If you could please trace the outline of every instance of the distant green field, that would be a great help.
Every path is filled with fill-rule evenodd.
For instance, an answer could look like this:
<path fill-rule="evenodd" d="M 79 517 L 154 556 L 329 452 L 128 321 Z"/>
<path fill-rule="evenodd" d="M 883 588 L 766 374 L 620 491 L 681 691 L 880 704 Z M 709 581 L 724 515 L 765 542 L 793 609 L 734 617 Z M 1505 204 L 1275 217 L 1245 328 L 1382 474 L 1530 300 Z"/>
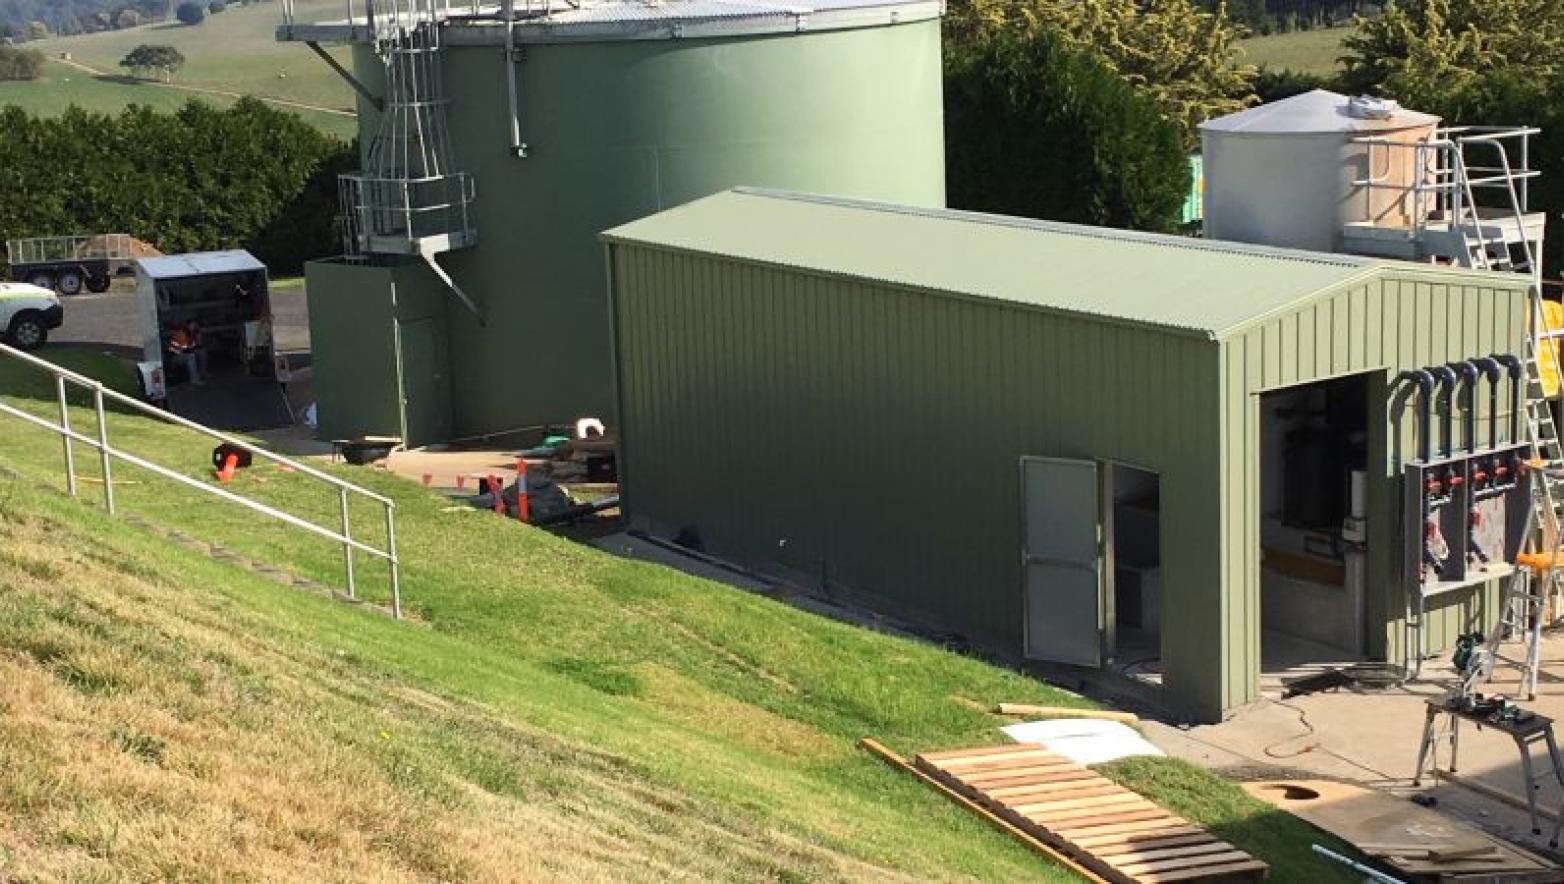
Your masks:
<path fill-rule="evenodd" d="M 113 114 L 131 103 L 146 105 L 163 112 L 172 112 L 194 99 L 222 107 L 232 105 L 234 98 L 165 88 L 154 84 L 137 84 L 98 79 L 87 72 L 52 63 L 45 68 L 45 75 L 38 80 L 29 82 L 0 82 L 0 106 L 15 105 L 40 116 L 54 116 L 72 104 L 96 112 Z M 280 108 L 295 114 L 325 132 L 347 139 L 356 134 L 356 121 L 351 117 L 292 108 Z"/>
<path fill-rule="evenodd" d="M 89 72 L 69 67 L 61 58 L 68 52 L 69 60 L 112 75 L 127 73 L 117 64 L 131 49 L 140 44 L 170 45 L 182 51 L 188 62 L 174 77 L 174 84 L 286 100 L 328 109 L 353 111 L 352 90 L 302 44 L 276 42 L 273 35 L 281 14 L 279 3 L 257 3 L 246 7 L 234 5 L 194 27 L 159 23 L 126 30 L 43 40 L 30 44 L 52 60 L 44 79 L 30 83 L 0 84 L 0 101 L 17 104 L 36 112 L 57 113 L 72 102 L 92 110 L 111 111 L 133 101 L 166 110 L 180 106 L 194 96 L 221 106 L 232 103 L 232 98 L 176 90 L 157 85 L 96 80 Z M 349 137 L 356 130 L 352 117 L 285 107 L 330 133 Z M 296 7 L 302 19 L 341 18 L 342 6 L 334 0 L 299 0 Z M 346 64 L 349 56 L 344 46 L 329 50 Z"/>
<path fill-rule="evenodd" d="M 1251 64 L 1267 66 L 1274 69 L 1289 69 L 1300 72 L 1328 75 L 1336 72 L 1340 67 L 1338 59 L 1344 53 L 1342 41 L 1353 32 L 1351 27 L 1341 27 L 1253 37 L 1239 42 L 1245 53 L 1244 61 Z"/>

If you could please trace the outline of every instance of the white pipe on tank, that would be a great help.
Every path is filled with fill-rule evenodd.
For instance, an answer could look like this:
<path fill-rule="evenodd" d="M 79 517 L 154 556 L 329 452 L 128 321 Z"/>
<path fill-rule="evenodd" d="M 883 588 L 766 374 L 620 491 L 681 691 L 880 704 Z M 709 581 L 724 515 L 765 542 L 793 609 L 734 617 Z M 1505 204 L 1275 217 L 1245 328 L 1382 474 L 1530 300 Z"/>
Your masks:
<path fill-rule="evenodd" d="M 509 111 L 510 154 L 515 157 L 526 157 L 528 148 L 521 139 L 515 66 L 518 60 L 514 40 L 515 16 L 514 0 L 503 0 L 503 12 L 506 22 L 506 46 L 504 55 Z"/>

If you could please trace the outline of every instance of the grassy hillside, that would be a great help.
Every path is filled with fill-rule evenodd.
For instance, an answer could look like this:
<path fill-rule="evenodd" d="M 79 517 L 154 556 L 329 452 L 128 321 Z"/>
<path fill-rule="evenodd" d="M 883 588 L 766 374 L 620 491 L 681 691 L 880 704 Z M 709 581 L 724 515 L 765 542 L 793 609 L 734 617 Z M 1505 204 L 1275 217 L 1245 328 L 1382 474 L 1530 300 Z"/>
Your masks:
<path fill-rule="evenodd" d="M 408 623 L 285 587 L 230 562 L 228 552 L 178 546 L 102 513 L 88 480 L 80 503 L 58 495 L 59 441 L 0 415 L 0 756 L 0 877 L 439 879 L 623 878 L 1063 880 L 1061 873 L 852 745 L 869 733 L 906 752 L 996 741 L 998 719 L 982 710 L 1001 699 L 1081 703 L 1030 679 L 928 646 L 835 623 L 744 592 L 608 555 L 466 508 L 373 469 L 342 470 L 397 500 Z M 1273 861 L 1276 881 L 1330 880 L 1331 871 L 1307 852 L 1314 832 L 1192 766 L 1156 759 L 1111 771 Z M 322 583 L 339 581 L 340 551 L 118 467 L 122 509 L 254 559 L 272 559 Z M 111 436 L 133 450 L 204 476 L 211 446 L 183 432 L 130 415 L 112 415 Z M 235 480 L 242 491 L 330 519 L 336 500 L 293 474 L 258 466 Z M 0 364 L 0 396 L 43 415 L 52 411 L 52 386 Z M 46 353 L 106 377 L 119 367 L 99 354 L 53 349 Z M 384 527 L 365 509 L 354 532 L 376 540 Z M 380 569 L 361 564 L 369 595 L 384 598 Z M 79 452 L 78 468 L 90 480 L 97 461 Z M 91 427 L 90 411 L 74 408 L 74 425 Z"/>
<path fill-rule="evenodd" d="M 282 11 L 277 3 L 256 3 L 249 6 L 232 6 L 195 27 L 172 24 L 151 24 L 124 30 L 30 42 L 50 59 L 45 79 L 30 83 L 0 84 L 0 102 L 18 104 L 38 112 L 58 112 L 71 102 L 98 111 L 111 111 L 132 101 L 161 107 L 177 107 L 193 96 L 224 106 L 233 98 L 174 89 L 160 84 L 123 82 L 119 61 L 134 47 L 143 43 L 175 46 L 188 60 L 174 79 L 174 85 L 285 100 L 336 111 L 353 111 L 353 91 L 303 44 L 276 42 L 273 35 Z M 356 130 L 352 117 L 288 107 L 326 131 L 349 137 Z M 299 0 L 297 13 L 304 19 L 341 18 L 343 6 L 333 0 Z M 106 75 L 100 76 L 62 62 L 61 53 L 68 53 L 71 61 Z M 346 47 L 327 47 L 341 62 L 349 63 Z"/>
<path fill-rule="evenodd" d="M 1239 42 L 1245 53 L 1243 59 L 1246 63 L 1269 66 L 1274 69 L 1290 69 L 1301 72 L 1328 75 L 1336 72 L 1339 67 L 1338 59 L 1343 53 L 1342 41 L 1353 31 L 1349 26 L 1253 37 Z"/>

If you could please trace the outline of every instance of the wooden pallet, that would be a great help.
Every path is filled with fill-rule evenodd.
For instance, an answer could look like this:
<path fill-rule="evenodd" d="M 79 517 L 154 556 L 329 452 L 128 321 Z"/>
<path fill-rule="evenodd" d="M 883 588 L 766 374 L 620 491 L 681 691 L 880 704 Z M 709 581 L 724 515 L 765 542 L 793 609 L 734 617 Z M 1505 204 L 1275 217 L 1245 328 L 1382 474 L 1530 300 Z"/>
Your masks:
<path fill-rule="evenodd" d="M 1269 866 L 1143 797 L 1040 745 L 1022 743 L 924 754 L 915 757 L 915 766 L 1003 819 L 1071 857 L 1108 880 L 1122 884 L 1207 881 L 1252 881 L 1264 879 Z"/>

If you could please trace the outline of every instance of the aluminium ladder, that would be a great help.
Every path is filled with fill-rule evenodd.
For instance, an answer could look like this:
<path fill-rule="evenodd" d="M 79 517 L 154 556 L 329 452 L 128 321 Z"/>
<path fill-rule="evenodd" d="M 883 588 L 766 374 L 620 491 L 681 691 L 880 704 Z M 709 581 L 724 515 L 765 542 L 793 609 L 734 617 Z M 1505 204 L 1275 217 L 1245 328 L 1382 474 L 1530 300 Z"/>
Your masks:
<path fill-rule="evenodd" d="M 1448 167 L 1459 196 L 1451 225 L 1461 236 L 1464 266 L 1503 272 L 1523 272 L 1534 280 L 1528 300 L 1531 321 L 1525 342 L 1525 429 L 1532 446 L 1530 506 L 1522 542 L 1524 551 L 1557 553 L 1559 548 L 1559 525 L 1564 519 L 1564 451 L 1542 381 L 1542 340 L 1551 333 L 1542 306 L 1542 269 L 1526 235 L 1520 236 L 1520 261 L 1512 257 L 1511 244 L 1487 239 L 1472 186 L 1501 190 L 1518 230 L 1525 230 L 1525 201 L 1516 188 L 1516 178 L 1504 145 L 1498 140 L 1485 142 L 1498 153 L 1497 175 L 1474 182 L 1464 158 L 1464 141 L 1455 141 L 1456 149 L 1448 152 Z M 1564 572 L 1547 560 L 1536 558 L 1537 566 L 1525 565 L 1521 559 L 1505 584 L 1497 622 L 1484 643 L 1484 653 L 1493 662 L 1507 662 L 1520 670 L 1520 684 L 1528 699 L 1536 698 L 1543 626 L 1550 600 L 1558 607 L 1559 594 L 1564 586 Z M 1518 660 L 1500 655 L 1500 642 L 1518 635 L 1525 638 L 1525 656 Z M 1555 348 L 1555 377 L 1560 377 Z"/>
<path fill-rule="evenodd" d="M 1528 274 L 1533 282 L 1528 299 L 1531 324 L 1524 343 L 1525 409 L 1526 428 L 1533 447 L 1531 501 L 1523 537 L 1523 552 L 1551 552 L 1556 558 L 1560 547 L 1560 526 L 1564 521 L 1564 451 L 1541 378 L 1542 339 L 1550 333 L 1541 304 L 1541 266 L 1525 231 L 1526 198 L 1517 190 L 1517 181 L 1525 188 L 1530 169 L 1513 169 L 1504 143 L 1497 137 L 1444 139 L 1436 148 L 1439 155 L 1430 172 L 1447 186 L 1440 189 L 1454 196 L 1446 203 L 1451 229 L 1461 238 L 1460 264 L 1471 268 Z M 1564 582 L 1564 571 L 1549 561 L 1539 567 L 1519 565 L 1504 586 L 1497 625 L 1487 635 L 1482 652 L 1486 659 L 1463 682 L 1464 692 L 1490 677 L 1493 663 L 1506 662 L 1521 670 L 1521 684 L 1529 699 L 1535 696 L 1540 658 L 1540 634 L 1550 599 L 1556 610 Z M 1512 255 L 1510 242 L 1501 235 L 1497 241 L 1489 238 L 1475 196 L 1476 189 L 1498 189 L 1520 235 L 1520 259 Z M 1487 145 L 1495 151 L 1499 165 L 1485 171 L 1497 174 L 1474 179 L 1463 155 L 1468 143 Z M 1516 635 L 1524 636 L 1526 647 L 1523 660 L 1502 657 L 1501 642 Z"/>

